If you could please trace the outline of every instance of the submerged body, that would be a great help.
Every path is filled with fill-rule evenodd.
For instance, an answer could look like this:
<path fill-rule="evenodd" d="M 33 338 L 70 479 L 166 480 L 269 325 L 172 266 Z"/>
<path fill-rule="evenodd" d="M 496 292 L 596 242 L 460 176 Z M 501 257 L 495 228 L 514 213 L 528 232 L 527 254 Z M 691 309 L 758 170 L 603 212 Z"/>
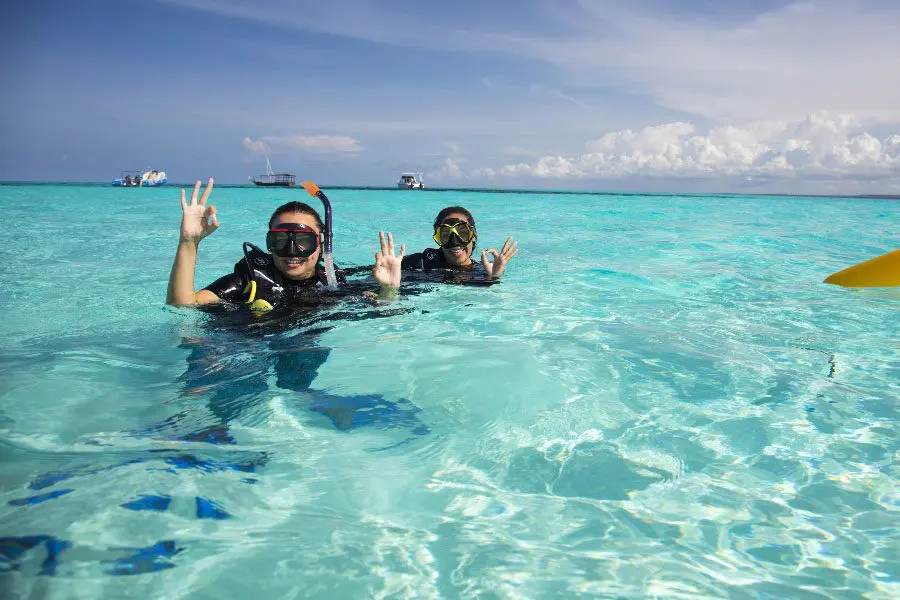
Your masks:
<path fill-rule="evenodd" d="M 268 375 L 271 367 L 277 375 L 276 385 L 280 388 L 311 393 L 310 385 L 330 351 L 317 345 L 316 335 L 323 329 L 310 327 L 320 319 L 357 317 L 358 312 L 330 310 L 349 299 L 361 300 L 372 283 L 358 281 L 351 285 L 322 262 L 323 257 L 330 259 L 330 204 L 318 188 L 303 186 L 324 201 L 327 219 L 323 221 L 311 206 L 295 201 L 279 206 L 270 218 L 266 237 L 267 253 L 252 244 L 244 243 L 244 258 L 236 263 L 234 270 L 196 292 L 193 286 L 198 243 L 219 227 L 215 206 L 206 204 L 214 183 L 211 178 L 201 197 L 199 180 L 196 184 L 189 204 L 181 193 L 183 215 L 179 244 L 169 281 L 167 304 L 202 306 L 216 316 L 211 323 L 215 328 L 236 331 L 236 339 L 230 340 L 226 348 L 265 345 L 264 351 L 236 352 L 240 359 L 233 361 L 205 338 L 184 341 L 191 351 L 186 374 L 187 390 L 209 390 L 208 407 L 217 420 L 211 427 L 189 433 L 192 439 L 214 442 L 228 442 L 227 424 L 255 403 L 269 386 Z M 356 423 L 356 411 L 363 408 L 370 413 L 384 402 L 374 395 L 363 401 L 318 393 L 314 409 L 327 415 L 342 430 Z M 392 294 L 398 282 L 402 254 L 394 256 L 393 241 L 389 234 L 390 248 L 382 234 L 382 252 L 372 274 L 386 297 Z M 372 307 L 368 303 L 344 304 L 361 312 Z M 331 407 L 333 399 L 341 408 Z M 229 362 L 236 371 L 229 372 Z"/>

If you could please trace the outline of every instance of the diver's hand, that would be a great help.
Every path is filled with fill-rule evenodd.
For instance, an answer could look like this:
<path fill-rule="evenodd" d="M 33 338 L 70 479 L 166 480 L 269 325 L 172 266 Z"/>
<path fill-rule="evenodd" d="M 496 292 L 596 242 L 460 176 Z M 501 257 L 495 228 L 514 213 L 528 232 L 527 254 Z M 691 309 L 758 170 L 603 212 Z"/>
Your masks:
<path fill-rule="evenodd" d="M 191 197 L 190 204 L 186 203 L 185 190 L 181 189 L 181 204 L 183 212 L 180 233 L 181 242 L 189 242 L 197 244 L 204 238 L 214 232 L 219 226 L 215 206 L 206 204 L 213 187 L 213 178 L 209 178 L 207 186 L 198 202 L 198 195 L 202 181 L 196 181 Z"/>
<path fill-rule="evenodd" d="M 405 245 L 401 245 L 399 256 L 395 254 L 394 241 L 391 233 L 388 233 L 386 240 L 383 230 L 379 232 L 381 251 L 375 254 L 375 264 L 372 272 L 373 276 L 379 283 L 382 287 L 399 288 L 401 279 L 401 267 L 402 261 L 405 251 Z"/>
<path fill-rule="evenodd" d="M 511 237 L 508 237 L 499 253 L 493 248 L 482 251 L 482 264 L 488 276 L 495 278 L 501 277 L 508 263 L 518 252 L 516 244 Z M 488 255 L 493 255 L 493 262 L 488 262 Z"/>

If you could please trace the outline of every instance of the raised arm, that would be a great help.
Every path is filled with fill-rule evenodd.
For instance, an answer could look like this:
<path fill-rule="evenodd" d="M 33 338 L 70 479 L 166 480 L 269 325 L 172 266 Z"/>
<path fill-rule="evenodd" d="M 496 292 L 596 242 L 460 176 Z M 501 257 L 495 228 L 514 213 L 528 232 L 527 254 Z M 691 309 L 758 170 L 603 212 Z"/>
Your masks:
<path fill-rule="evenodd" d="M 198 197 L 201 185 L 199 179 L 195 184 L 189 205 L 186 201 L 184 188 L 181 192 L 181 203 L 183 214 L 178 245 L 168 284 L 166 303 L 173 305 L 187 305 L 212 303 L 219 300 L 217 295 L 207 290 L 195 291 L 194 277 L 199 243 L 204 238 L 214 232 L 219 226 L 215 206 L 206 204 L 213 187 L 213 178 L 210 178 L 202 196 Z"/>

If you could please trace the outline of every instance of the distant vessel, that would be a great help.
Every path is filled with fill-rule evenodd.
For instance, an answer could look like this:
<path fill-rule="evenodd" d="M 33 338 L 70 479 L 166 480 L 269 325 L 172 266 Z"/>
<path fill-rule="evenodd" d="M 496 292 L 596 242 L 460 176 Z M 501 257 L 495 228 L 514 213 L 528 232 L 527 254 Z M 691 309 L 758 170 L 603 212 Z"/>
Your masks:
<path fill-rule="evenodd" d="M 261 175 L 257 178 L 251 177 L 247 178 L 257 186 L 272 187 L 293 187 L 296 183 L 296 178 L 294 174 L 290 173 L 274 173 L 268 158 L 266 156 L 266 175 Z"/>
<path fill-rule="evenodd" d="M 163 185 L 167 183 L 167 176 L 165 171 L 147 169 L 146 171 L 122 171 L 120 177 L 113 180 L 111 185 L 125 187 L 151 187 Z"/>
<path fill-rule="evenodd" d="M 407 173 L 402 173 L 398 182 L 397 183 L 397 187 L 401 189 L 424 189 L 423 177 L 423 173 L 416 173 L 411 172 Z"/>

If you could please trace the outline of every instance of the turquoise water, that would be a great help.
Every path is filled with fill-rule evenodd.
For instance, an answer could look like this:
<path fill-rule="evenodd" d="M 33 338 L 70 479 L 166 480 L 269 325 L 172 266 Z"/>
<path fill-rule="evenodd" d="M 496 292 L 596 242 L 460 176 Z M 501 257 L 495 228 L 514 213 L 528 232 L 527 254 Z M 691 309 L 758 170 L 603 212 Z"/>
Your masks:
<path fill-rule="evenodd" d="M 900 595 L 899 395 L 900 390 L 900 290 L 846 290 L 820 283 L 829 273 L 898 247 L 899 202 L 834 198 L 508 194 L 333 190 L 336 260 L 342 265 L 371 263 L 381 227 L 416 251 L 432 245 L 429 225 L 440 207 L 461 203 L 476 215 L 481 247 L 498 246 L 511 234 L 522 248 L 499 286 L 414 285 L 390 308 L 348 300 L 325 319 L 247 328 L 217 315 L 163 306 L 180 217 L 177 188 L 0 185 L 2 297 L 0 408 L 0 584 L 15 597 L 547 598 L 563 596 L 725 598 L 883 598 Z M 276 206 L 304 192 L 233 187 L 213 191 L 223 227 L 201 245 L 197 287 L 231 271 L 245 239 L 263 245 L 265 220 Z"/>

